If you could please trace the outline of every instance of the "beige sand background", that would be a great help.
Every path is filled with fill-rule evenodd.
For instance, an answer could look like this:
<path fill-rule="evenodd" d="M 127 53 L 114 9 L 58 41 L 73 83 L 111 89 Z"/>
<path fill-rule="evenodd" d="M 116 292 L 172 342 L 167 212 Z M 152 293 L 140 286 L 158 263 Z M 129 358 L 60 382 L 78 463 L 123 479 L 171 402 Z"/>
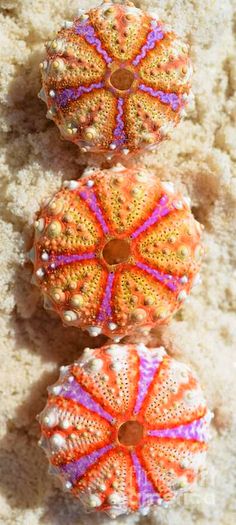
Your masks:
<path fill-rule="evenodd" d="M 24 255 L 31 242 L 35 214 L 40 207 L 60 186 L 63 179 L 77 177 L 88 160 L 80 156 L 76 147 L 60 140 L 59 133 L 55 126 L 45 118 L 45 106 L 36 98 L 40 86 L 39 65 L 44 53 L 43 43 L 58 29 L 63 19 L 71 19 L 77 12 L 78 0 L 0 0 L 0 43 L 1 65 L 0 73 L 1 132 L 1 232 L 0 247 L 1 355 L 0 390 L 1 394 L 0 449 L 0 525 L 43 525 L 106 524 L 109 518 L 97 514 L 86 517 L 80 514 L 78 504 L 62 492 L 59 485 L 47 472 L 47 461 L 38 445 L 39 431 L 35 416 L 44 406 L 47 386 L 56 380 L 59 365 L 71 362 L 85 345 L 102 343 L 105 339 L 94 342 L 77 330 L 63 327 L 58 319 L 43 309 L 38 291 L 30 284 L 31 266 L 24 263 Z M 156 332 L 146 343 L 166 343 L 171 354 L 195 367 L 204 386 L 209 403 L 215 414 L 207 470 L 195 492 L 185 497 L 170 510 L 154 510 L 147 519 L 137 516 L 117 519 L 115 523 L 132 524 L 136 522 L 154 525 L 210 524 L 233 525 L 236 519 L 236 505 L 234 499 L 235 463 L 235 396 L 236 350 L 235 291 L 236 270 L 234 264 L 235 253 L 236 149 L 236 60 L 233 31 L 236 21 L 236 7 L 231 0 L 142 0 L 134 3 L 157 13 L 190 39 L 194 66 L 194 90 L 196 97 L 186 119 L 174 133 L 173 140 L 143 159 L 146 164 L 191 195 L 194 215 L 205 225 L 204 240 L 208 250 L 202 273 L 203 283 L 195 289 L 191 298 L 169 327 Z M 96 1 L 81 0 L 79 7 L 94 6 Z"/>

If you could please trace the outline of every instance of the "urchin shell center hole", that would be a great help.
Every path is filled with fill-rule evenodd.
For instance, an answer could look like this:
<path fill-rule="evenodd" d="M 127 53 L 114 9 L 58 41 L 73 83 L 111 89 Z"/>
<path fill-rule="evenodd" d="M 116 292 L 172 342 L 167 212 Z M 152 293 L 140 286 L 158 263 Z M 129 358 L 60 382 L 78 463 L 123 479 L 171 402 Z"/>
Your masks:
<path fill-rule="evenodd" d="M 136 446 L 142 440 L 143 436 L 143 425 L 137 421 L 129 420 L 121 425 L 118 431 L 118 439 L 120 443 L 121 444 L 127 446 Z"/>
<path fill-rule="evenodd" d="M 116 89 L 118 90 L 125 91 L 130 89 L 132 85 L 134 80 L 134 76 L 133 72 L 127 69 L 123 68 L 119 68 L 111 74 L 110 81 L 111 85 Z"/>
<path fill-rule="evenodd" d="M 103 257 L 107 264 L 112 265 L 118 264 L 127 261 L 130 255 L 131 251 L 129 242 L 127 240 L 117 239 L 111 239 L 105 246 L 103 250 Z"/>

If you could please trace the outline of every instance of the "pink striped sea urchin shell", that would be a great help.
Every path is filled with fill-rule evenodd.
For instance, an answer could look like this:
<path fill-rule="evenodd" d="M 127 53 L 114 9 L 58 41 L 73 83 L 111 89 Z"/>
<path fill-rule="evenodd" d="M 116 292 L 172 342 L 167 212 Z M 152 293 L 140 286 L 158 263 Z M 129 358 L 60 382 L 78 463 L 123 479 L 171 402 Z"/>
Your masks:
<path fill-rule="evenodd" d="M 130 1 L 121 5 L 106 2 L 101 5 L 88 11 L 72 22 L 65 23 L 64 28 L 59 31 L 55 39 L 47 43 L 47 58 L 41 65 L 43 87 L 39 96 L 46 102 L 48 109 L 47 116 L 57 124 L 63 137 L 78 145 L 85 151 L 120 153 L 138 152 L 148 146 L 160 143 L 180 120 L 190 96 L 190 84 L 192 69 L 188 53 L 188 45 L 159 20 L 137 8 Z"/>
<path fill-rule="evenodd" d="M 51 471 L 62 480 L 64 487 L 80 500 L 86 510 L 104 510 L 112 516 L 143 509 L 155 504 L 165 506 L 178 495 L 188 490 L 204 466 L 211 417 L 197 379 L 191 369 L 168 356 L 163 347 L 151 349 L 142 345 L 113 345 L 94 350 L 86 349 L 79 360 L 73 365 L 61 368 L 60 378 L 54 386 L 49 388 L 49 396 L 47 404 L 39 418 L 42 432 L 41 444 L 46 451 L 51 467 Z"/>
<path fill-rule="evenodd" d="M 56 194 L 51 201 L 41 212 L 36 223 L 33 259 L 34 259 L 34 279 L 41 289 L 46 299 L 47 306 L 57 311 L 66 325 L 77 326 L 87 330 L 93 337 L 102 333 L 114 338 L 119 338 L 136 331 L 141 327 L 149 328 L 167 321 L 181 306 L 192 288 L 201 265 L 203 250 L 201 243 L 201 225 L 196 221 L 191 213 L 188 199 L 174 190 L 172 184 L 160 181 L 152 171 L 141 168 L 127 169 L 119 165 L 110 170 L 94 171 L 92 175 L 79 180 L 66 182 L 63 189 Z"/>

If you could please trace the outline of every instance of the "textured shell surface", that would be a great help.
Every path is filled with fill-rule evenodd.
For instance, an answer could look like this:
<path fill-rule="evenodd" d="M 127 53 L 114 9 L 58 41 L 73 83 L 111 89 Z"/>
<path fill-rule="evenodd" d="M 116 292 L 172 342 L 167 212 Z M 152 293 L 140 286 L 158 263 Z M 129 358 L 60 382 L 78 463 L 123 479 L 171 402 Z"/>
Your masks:
<path fill-rule="evenodd" d="M 183 304 L 197 280 L 202 258 L 204 251 L 201 242 L 202 227 L 194 218 L 191 212 L 189 199 L 176 191 L 171 183 L 160 181 L 151 170 L 135 167 L 128 169 L 116 164 L 111 170 L 96 170 L 77 181 L 66 181 L 63 187 L 40 213 L 35 226 L 34 248 L 31 256 L 34 262 L 34 271 L 33 280 L 41 289 L 46 301 L 46 307 L 56 310 L 66 325 L 77 326 L 87 330 L 93 337 L 103 333 L 116 340 L 141 328 L 151 328 L 157 324 L 166 323 Z"/>
<path fill-rule="evenodd" d="M 149 349 L 142 344 L 136 345 L 121 345 L 113 344 L 94 350 L 86 349 L 77 362 L 67 367 L 62 367 L 58 382 L 49 389 L 49 397 L 45 408 L 39 417 L 42 434 L 40 442 L 48 457 L 50 464 L 50 471 L 61 479 L 64 488 L 80 499 L 85 510 L 102 510 L 107 512 L 113 517 L 123 513 L 128 513 L 147 509 L 154 505 L 166 506 L 180 494 L 188 490 L 204 467 L 209 433 L 209 426 L 212 415 L 207 408 L 205 399 L 195 374 L 186 365 L 175 360 L 167 355 L 163 347 Z"/>
<path fill-rule="evenodd" d="M 107 152 L 111 155 L 122 153 L 136 152 L 159 143 L 165 138 L 185 113 L 184 109 L 191 96 L 191 83 L 192 67 L 190 62 L 188 45 L 161 21 L 126 2 L 122 5 L 106 2 L 83 14 L 70 23 L 65 23 L 55 38 L 46 44 L 47 54 L 46 59 L 41 65 L 43 87 L 39 95 L 48 107 L 47 116 L 57 124 L 63 137 L 81 147 L 82 151 Z"/>

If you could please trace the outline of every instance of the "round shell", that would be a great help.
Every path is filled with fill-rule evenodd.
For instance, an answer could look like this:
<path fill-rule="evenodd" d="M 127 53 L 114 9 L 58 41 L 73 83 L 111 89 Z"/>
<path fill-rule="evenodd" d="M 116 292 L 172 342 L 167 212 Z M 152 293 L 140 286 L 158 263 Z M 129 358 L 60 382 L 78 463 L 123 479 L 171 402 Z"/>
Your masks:
<path fill-rule="evenodd" d="M 47 116 L 57 124 L 63 137 L 78 145 L 85 151 L 120 153 L 138 152 L 144 148 L 162 142 L 185 113 L 184 108 L 191 97 L 190 84 L 192 71 L 187 44 L 159 20 L 128 3 L 122 5 L 105 2 L 100 6 L 90 10 L 72 22 L 65 23 L 55 38 L 46 44 L 47 54 L 46 60 L 41 64 L 43 87 L 39 95 L 47 104 L 48 110 Z"/>
<path fill-rule="evenodd" d="M 165 507 L 178 495 L 188 490 L 204 466 L 211 417 L 197 379 L 189 368 L 168 356 L 163 347 L 150 349 L 142 345 L 113 345 L 94 350 L 86 349 L 79 360 L 73 365 L 61 368 L 60 378 L 54 386 L 49 388 L 49 396 L 47 404 L 40 416 L 42 435 L 40 443 L 46 451 L 51 467 L 50 471 L 60 478 L 65 488 L 80 500 L 86 510 L 104 510 L 114 517 L 120 514 L 144 509 L 157 504 Z"/>
<path fill-rule="evenodd" d="M 196 280 L 196 275 L 200 268 L 203 249 L 200 241 L 202 228 L 191 213 L 188 199 L 174 190 L 172 184 L 160 181 L 152 172 L 143 168 L 127 169 L 121 166 L 115 166 L 111 170 L 97 171 L 77 181 L 64 182 L 64 187 L 41 212 L 36 223 L 36 228 L 33 254 L 34 264 L 34 280 L 40 287 L 46 299 L 46 307 L 57 311 L 66 325 L 75 326 L 87 329 L 92 337 L 102 333 L 115 338 L 122 337 L 136 331 L 138 327 L 150 328 L 167 321 L 182 305 Z"/>

